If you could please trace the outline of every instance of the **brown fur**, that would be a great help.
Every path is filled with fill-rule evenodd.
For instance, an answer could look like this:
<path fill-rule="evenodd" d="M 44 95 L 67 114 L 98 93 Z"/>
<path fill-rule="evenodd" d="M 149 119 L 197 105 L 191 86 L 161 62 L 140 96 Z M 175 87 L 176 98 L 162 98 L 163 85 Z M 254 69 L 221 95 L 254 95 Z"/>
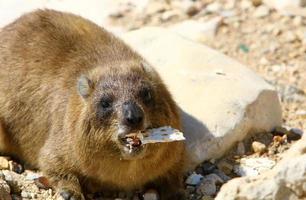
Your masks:
<path fill-rule="evenodd" d="M 50 179 L 54 185 L 60 191 L 69 191 L 76 198 L 81 198 L 81 193 L 86 191 L 95 192 L 101 190 L 120 190 L 131 191 L 151 186 L 157 187 L 160 191 L 163 199 L 176 199 L 182 185 L 182 169 L 184 162 L 184 144 L 179 142 L 149 145 L 144 156 L 137 159 L 128 160 L 122 159 L 120 152 L 114 140 L 117 133 L 121 115 L 119 110 L 109 118 L 100 121 L 97 105 L 102 93 L 107 93 L 117 98 L 119 107 L 125 100 L 132 99 L 138 103 L 145 113 L 145 117 L 152 127 L 157 127 L 167 125 L 180 129 L 180 121 L 177 106 L 156 72 L 144 66 L 146 62 L 138 55 L 116 37 L 94 24 L 80 17 L 70 14 L 49 10 L 40 10 L 24 15 L 4 28 L 0 33 L 0 87 L 1 151 L 7 153 L 15 155 L 33 166 L 41 169 Z M 145 106 L 137 97 L 137 89 L 143 87 L 144 82 L 149 83 L 154 93 L 154 106 Z M 81 75 L 86 75 L 90 82 L 88 90 L 89 94 L 86 98 L 80 95 L 77 88 L 77 82 Z"/>

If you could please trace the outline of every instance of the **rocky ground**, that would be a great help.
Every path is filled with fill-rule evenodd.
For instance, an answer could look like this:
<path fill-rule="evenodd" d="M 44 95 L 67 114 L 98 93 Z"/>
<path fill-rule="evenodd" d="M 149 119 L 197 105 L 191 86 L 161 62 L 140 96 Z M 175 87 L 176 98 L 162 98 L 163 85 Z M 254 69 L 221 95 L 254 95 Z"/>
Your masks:
<path fill-rule="evenodd" d="M 270 169 L 278 163 L 281 155 L 286 151 L 298 140 L 306 129 L 306 17 L 295 15 L 289 16 L 283 15 L 280 11 L 270 7 L 258 0 L 223 0 L 173 1 L 169 0 L 159 1 L 148 1 L 144 4 L 134 4 L 129 1 L 124 1 L 109 17 L 108 23 L 117 31 L 127 31 L 150 25 L 168 27 L 183 34 L 187 31 L 181 29 L 188 29 L 187 37 L 212 47 L 234 58 L 250 67 L 278 89 L 283 109 L 283 126 L 270 133 L 262 133 L 238 143 L 227 155 L 220 159 L 207 161 L 198 166 L 195 171 L 186 174 L 186 191 L 190 199 L 200 199 L 205 200 L 214 198 L 224 183 L 235 177 L 250 175 L 254 176 Z M 0 199 L 55 199 L 54 193 L 49 187 L 46 179 L 37 172 L 26 170 L 20 165 L 6 157 L 0 157 L 0 184 L 3 196 L 0 195 Z M 181 21 L 192 20 L 191 25 L 181 27 Z M 154 199 L 154 192 L 145 194 L 145 199 Z M 134 199 L 142 199 L 141 195 L 129 194 Z M 106 198 L 89 196 L 90 199 L 108 199 Z M 117 199 L 124 199 L 126 194 L 120 194 Z"/>

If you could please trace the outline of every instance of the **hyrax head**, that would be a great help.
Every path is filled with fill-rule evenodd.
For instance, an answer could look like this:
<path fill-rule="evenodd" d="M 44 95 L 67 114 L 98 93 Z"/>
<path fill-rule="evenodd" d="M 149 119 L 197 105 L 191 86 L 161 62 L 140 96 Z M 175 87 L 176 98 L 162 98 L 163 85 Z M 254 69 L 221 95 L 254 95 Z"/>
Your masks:
<path fill-rule="evenodd" d="M 93 70 L 87 75 L 81 75 L 78 81 L 78 91 L 83 100 L 86 115 L 85 119 L 87 128 L 86 127 L 87 134 L 91 135 L 91 143 L 97 147 L 96 152 L 101 148 L 108 149 L 113 155 L 115 151 L 117 156 L 126 159 L 137 159 L 146 156 L 147 145 L 143 145 L 135 133 L 141 134 L 150 128 L 158 127 L 168 125 L 176 126 L 174 122 L 178 117 L 175 104 L 166 88 L 157 74 L 149 65 L 142 62 L 130 62 L 132 63 L 115 64 L 110 67 L 100 67 Z"/>

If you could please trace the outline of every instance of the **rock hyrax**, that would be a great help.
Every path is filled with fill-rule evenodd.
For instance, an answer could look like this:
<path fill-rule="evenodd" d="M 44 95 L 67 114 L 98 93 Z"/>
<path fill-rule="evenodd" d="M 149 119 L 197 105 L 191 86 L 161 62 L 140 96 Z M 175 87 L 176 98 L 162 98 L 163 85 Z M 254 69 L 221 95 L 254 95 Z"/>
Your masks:
<path fill-rule="evenodd" d="M 1 151 L 5 153 L 13 154 L 27 163 L 43 171 L 60 194 L 66 199 L 83 199 L 83 193 L 100 191 L 131 191 L 155 187 L 160 193 L 161 199 L 184 199 L 182 191 L 182 173 L 185 156 L 185 145 L 181 142 L 142 145 L 137 143 L 130 148 L 125 144 L 126 134 L 167 125 L 180 130 L 180 121 L 178 109 L 169 92 L 156 72 L 145 60 L 119 39 L 105 30 L 91 22 L 76 15 L 50 10 L 39 10 L 25 15 L 3 28 L 0 34 L 0 93 Z"/>

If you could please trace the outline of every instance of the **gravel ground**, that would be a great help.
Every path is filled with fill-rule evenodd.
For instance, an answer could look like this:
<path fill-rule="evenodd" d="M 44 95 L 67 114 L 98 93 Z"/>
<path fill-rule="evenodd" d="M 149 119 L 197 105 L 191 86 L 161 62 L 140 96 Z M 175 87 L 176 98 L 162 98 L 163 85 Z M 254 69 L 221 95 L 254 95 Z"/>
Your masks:
<path fill-rule="evenodd" d="M 222 185 L 233 177 L 248 175 L 255 175 L 271 168 L 277 163 L 282 153 L 288 149 L 300 137 L 299 133 L 306 129 L 306 18 L 298 16 L 282 16 L 278 12 L 263 5 L 258 5 L 260 1 L 255 1 L 256 7 L 250 1 L 244 0 L 169 1 L 148 1 L 149 6 L 140 8 L 132 3 L 124 2 L 110 17 L 108 23 L 120 30 L 126 31 L 146 26 L 155 25 L 167 27 L 184 20 L 189 19 L 204 22 L 222 15 L 221 23 L 216 27 L 215 34 L 201 42 L 234 58 L 250 67 L 278 89 L 282 104 L 284 127 L 279 127 L 272 133 L 263 133 L 249 138 L 239 143 L 225 156 L 221 159 L 208 161 L 197 167 L 195 171 L 186 174 L 186 191 L 190 199 L 213 199 Z M 5 189 L 4 193 L 11 193 L 11 199 L 55 199 L 54 193 L 47 182 L 39 172 L 24 170 L 22 166 L 6 157 L 0 157 L 0 183 Z M 115 199 L 111 198 L 94 197 L 90 194 L 89 199 Z M 118 199 L 125 199 L 125 194 L 120 194 Z M 136 195 L 129 195 L 136 200 L 141 198 Z M 148 199 L 148 194 L 144 199 Z"/>

